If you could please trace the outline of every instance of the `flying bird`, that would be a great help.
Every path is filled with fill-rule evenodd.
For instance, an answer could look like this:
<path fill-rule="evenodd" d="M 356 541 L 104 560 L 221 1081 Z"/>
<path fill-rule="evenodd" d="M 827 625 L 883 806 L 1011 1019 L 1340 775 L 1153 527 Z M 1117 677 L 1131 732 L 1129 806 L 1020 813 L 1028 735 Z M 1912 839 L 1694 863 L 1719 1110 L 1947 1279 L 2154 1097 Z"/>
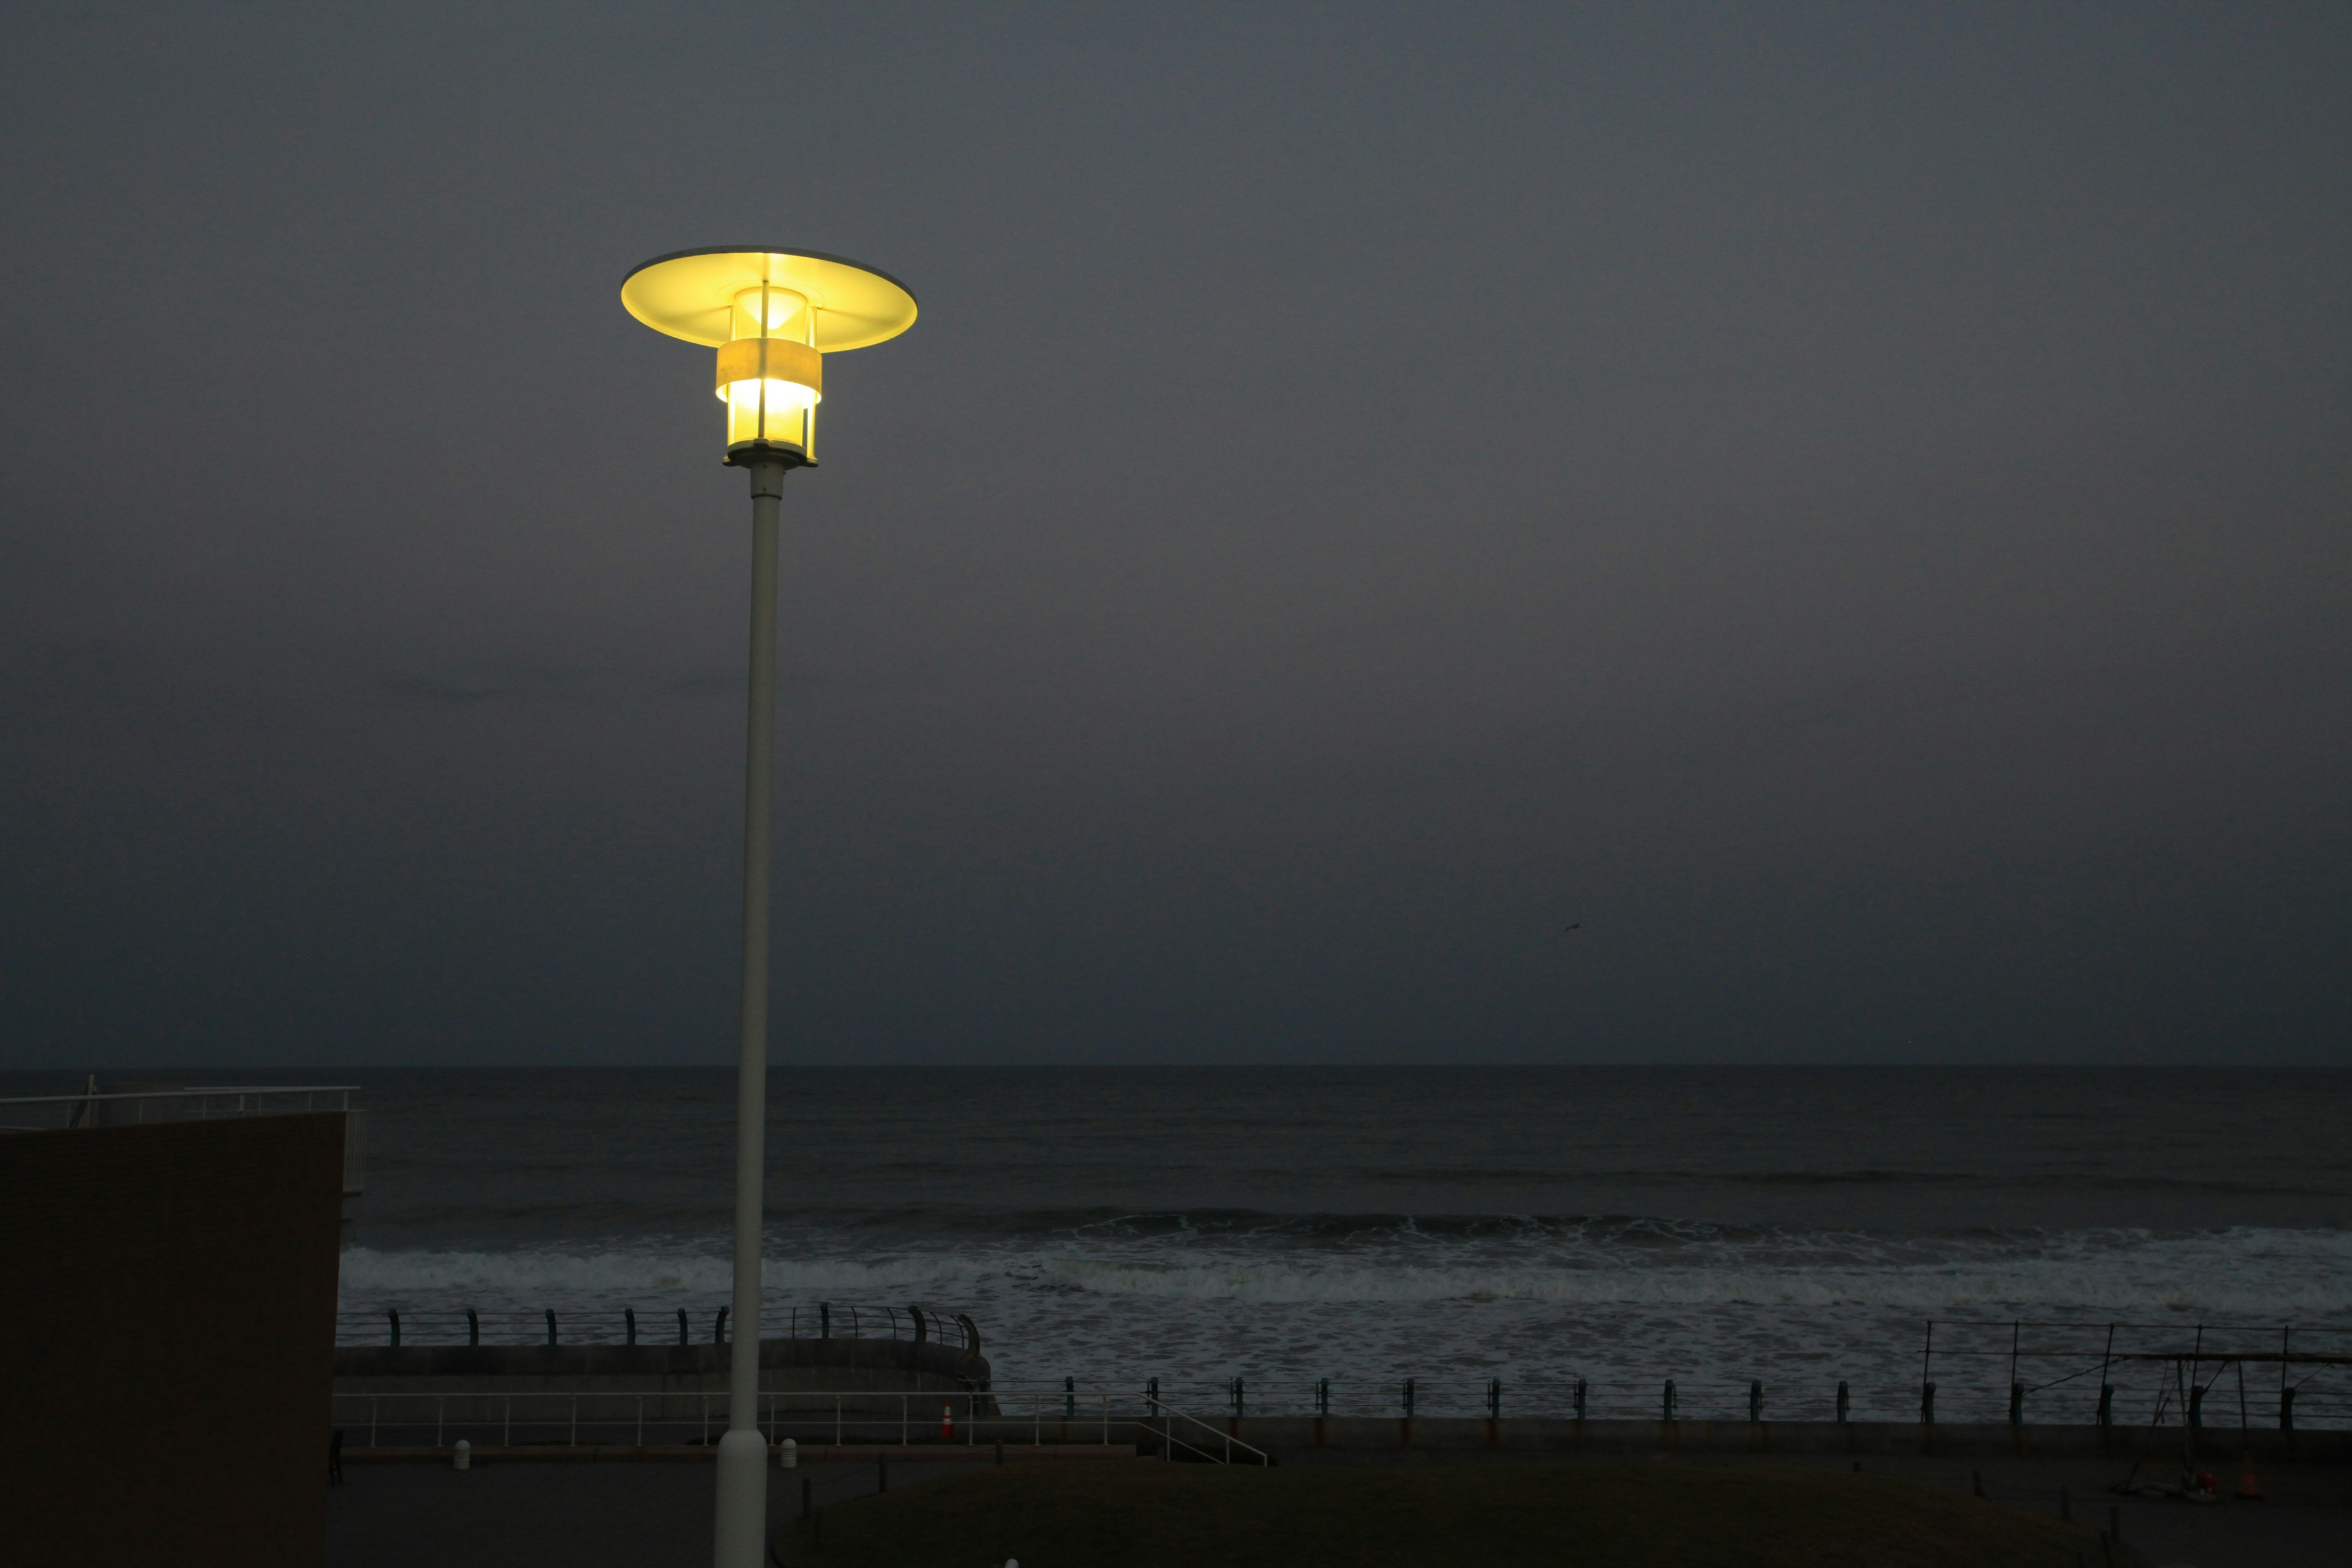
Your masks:
<path fill-rule="evenodd" d="M 1581 922 L 1576 922 L 1570 924 L 1564 929 L 1562 934 L 1567 934 L 1581 929 Z"/>

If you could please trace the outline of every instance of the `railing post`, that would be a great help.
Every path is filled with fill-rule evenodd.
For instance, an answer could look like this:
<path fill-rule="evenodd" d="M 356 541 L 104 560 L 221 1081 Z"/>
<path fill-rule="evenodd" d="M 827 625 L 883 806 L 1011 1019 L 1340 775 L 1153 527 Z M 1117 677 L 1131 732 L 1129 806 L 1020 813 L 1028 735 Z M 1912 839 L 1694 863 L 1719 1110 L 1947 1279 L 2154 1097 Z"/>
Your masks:
<path fill-rule="evenodd" d="M 2187 1413 L 2187 1425 L 2191 1429 L 2201 1429 L 2201 1408 L 2205 1389 L 2192 1384 L 2189 1390 L 2189 1396 Z"/>
<path fill-rule="evenodd" d="M 635 1346 L 637 1342 L 637 1324 L 633 1307 L 625 1308 L 625 1343 L 630 1346 Z"/>
<path fill-rule="evenodd" d="M 1405 1419 L 1410 1420 L 1414 1416 L 1416 1399 L 1415 1379 L 1409 1377 L 1402 1382 L 1402 1401 Z"/>
<path fill-rule="evenodd" d="M 553 1309 L 546 1309 L 544 1312 L 547 1330 L 547 1344 L 551 1348 L 559 1343 L 557 1317 Z"/>
<path fill-rule="evenodd" d="M 819 1318 L 819 1338 L 828 1340 L 832 1337 L 830 1322 L 830 1302 L 820 1302 L 818 1307 Z"/>
<path fill-rule="evenodd" d="M 1065 1399 L 1064 1418 L 1066 1422 L 1075 1420 L 1075 1376 L 1065 1376 Z"/>
<path fill-rule="evenodd" d="M 688 1310 L 679 1307 L 677 1310 L 678 1328 L 678 1345 L 683 1346 L 689 1344 L 689 1326 Z"/>
<path fill-rule="evenodd" d="M 1328 1417 L 1329 1413 L 1329 1381 L 1328 1377 L 1318 1379 L 1316 1389 L 1316 1413 L 1318 1417 Z"/>
<path fill-rule="evenodd" d="M 1675 1419 L 1675 1384 L 1674 1380 L 1668 1379 L 1664 1383 L 1663 1411 L 1662 1419 L 1667 1423 L 1673 1423 Z"/>
<path fill-rule="evenodd" d="M 1575 1419 L 1581 1422 L 1587 1418 L 1588 1383 L 1586 1379 L 1580 1377 L 1575 1382 L 1573 1396 Z"/>
<path fill-rule="evenodd" d="M 2096 1414 L 2096 1425 L 2104 1429 L 2113 1426 L 2113 1407 L 2115 1389 L 2113 1384 L 2103 1383 L 2100 1391 Z"/>
<path fill-rule="evenodd" d="M 468 1332 L 467 1344 L 471 1347 L 478 1347 L 480 1343 L 478 1315 L 476 1310 L 470 1307 L 466 1310 Z"/>
<path fill-rule="evenodd" d="M 2021 1427 L 2023 1424 L 2023 1405 L 2026 1390 L 2022 1382 L 2013 1382 L 2011 1386 L 2009 1410 L 2009 1424 L 2013 1427 Z"/>
<path fill-rule="evenodd" d="M 2294 1431 L 2294 1406 L 2297 1388 L 2291 1384 L 2282 1388 L 2279 1407 L 2279 1429 L 2284 1432 Z"/>
<path fill-rule="evenodd" d="M 1922 1384 L 1921 1425 L 1935 1425 L 1935 1396 L 1937 1384 L 1929 1380 Z"/>
<path fill-rule="evenodd" d="M 730 1309 L 722 1306 L 717 1311 L 714 1321 L 712 1344 L 727 1343 L 727 1326 Z"/>
<path fill-rule="evenodd" d="M 1488 1419 L 1496 1421 L 1500 1420 L 1501 1383 L 1498 1378 L 1490 1378 L 1487 1389 Z"/>
<path fill-rule="evenodd" d="M 398 1348 L 401 1342 L 399 1316 L 396 1310 L 387 1309 L 386 1314 L 389 1326 L 389 1345 L 394 1348 Z"/>
<path fill-rule="evenodd" d="M 1245 1415 L 1244 1381 L 1239 1375 L 1229 1380 L 1229 1396 L 1234 1417 L 1238 1420 Z"/>
<path fill-rule="evenodd" d="M 1763 1390 L 1760 1380 L 1751 1380 L 1748 1396 L 1748 1420 L 1751 1425 L 1760 1423 L 1762 1418 L 1763 1398 Z"/>
<path fill-rule="evenodd" d="M 1850 1416 L 1850 1395 L 1849 1385 L 1845 1380 L 1840 1380 L 1836 1393 L 1836 1420 L 1839 1425 L 1847 1424 Z"/>

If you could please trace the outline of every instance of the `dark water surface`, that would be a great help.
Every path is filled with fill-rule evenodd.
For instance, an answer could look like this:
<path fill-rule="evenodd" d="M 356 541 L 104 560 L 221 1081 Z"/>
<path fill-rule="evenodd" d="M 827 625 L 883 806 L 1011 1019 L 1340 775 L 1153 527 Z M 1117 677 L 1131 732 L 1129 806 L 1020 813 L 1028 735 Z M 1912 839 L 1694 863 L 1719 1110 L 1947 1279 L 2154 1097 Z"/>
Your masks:
<path fill-rule="evenodd" d="M 1424 1405 L 1467 1402 L 1490 1375 L 1552 1400 L 1580 1375 L 1601 1406 L 1652 1411 L 1660 1378 L 1676 1375 L 1691 1398 L 1744 1401 L 1748 1378 L 1767 1379 L 1778 1415 L 1809 1414 L 1848 1378 L 1860 1412 L 1897 1415 L 1916 1407 L 1924 1319 L 2014 1319 L 2352 1329 L 2352 1073 L 2309 1070 L 1916 1068 L 777 1068 L 771 1079 L 768 1281 L 772 1302 L 937 1303 L 979 1318 L 1002 1381 L 1095 1379 L 1195 1387 L 1240 1374 L 1270 1403 L 1296 1405 L 1326 1375 L 1351 1408 L 1389 1408 L 1402 1376 L 1423 1379 Z M 347 1309 L 402 1308 L 413 1325 L 451 1308 L 563 1312 L 568 1337 L 614 1337 L 621 1310 L 707 1314 L 726 1299 L 733 1078 L 724 1069 L 364 1070 L 374 1128 L 365 1222 L 343 1270 Z M 1947 1362 L 1948 1402 L 2005 1397 L 2008 1366 Z"/>

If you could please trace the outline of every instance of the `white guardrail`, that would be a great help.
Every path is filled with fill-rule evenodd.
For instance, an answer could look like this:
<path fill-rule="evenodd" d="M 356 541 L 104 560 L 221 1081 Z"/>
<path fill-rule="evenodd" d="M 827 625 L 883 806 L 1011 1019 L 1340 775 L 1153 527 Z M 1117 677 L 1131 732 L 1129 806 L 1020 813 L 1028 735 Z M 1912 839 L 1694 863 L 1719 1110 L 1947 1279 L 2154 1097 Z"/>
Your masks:
<path fill-rule="evenodd" d="M 1066 1386 L 974 1391 L 795 1391 L 761 1394 L 759 1426 L 769 1439 L 936 1447 L 1012 1441 L 1111 1444 L 1117 1427 L 1159 1437 L 1164 1458 L 1176 1448 L 1215 1462 L 1270 1463 L 1264 1451 L 1149 1395 Z M 459 1437 L 485 1441 L 493 1431 L 500 1447 L 543 1445 L 647 1445 L 647 1437 L 707 1446 L 726 1426 L 730 1399 L 724 1390 L 686 1392 L 441 1390 L 335 1393 L 332 1425 L 367 1431 L 366 1447 L 420 1446 L 429 1430 L 432 1447 L 447 1447 Z"/>

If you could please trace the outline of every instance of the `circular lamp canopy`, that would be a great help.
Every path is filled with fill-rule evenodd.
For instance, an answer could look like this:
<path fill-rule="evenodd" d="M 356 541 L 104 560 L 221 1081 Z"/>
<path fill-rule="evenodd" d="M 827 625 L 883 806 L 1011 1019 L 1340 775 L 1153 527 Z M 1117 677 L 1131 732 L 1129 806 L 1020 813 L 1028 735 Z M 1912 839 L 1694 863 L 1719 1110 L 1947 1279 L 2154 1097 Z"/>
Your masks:
<path fill-rule="evenodd" d="M 898 335 L 913 324 L 919 310 L 912 293 L 895 278 L 849 259 L 821 254 L 749 247 L 727 247 L 672 253 L 642 264 L 625 278 L 621 295 L 625 309 L 641 322 L 667 334 L 706 346 L 719 347 L 731 340 L 730 313 L 740 298 L 764 286 L 799 295 L 814 307 L 816 350 L 824 353 L 869 346 Z"/>
<path fill-rule="evenodd" d="M 814 464 L 814 425 L 823 393 L 822 354 L 879 343 L 905 331 L 917 318 L 917 301 L 902 284 L 884 273 L 838 257 L 737 246 L 674 253 L 642 264 L 625 278 L 621 295 L 625 309 L 639 321 L 667 335 L 718 349 L 714 386 L 727 411 L 729 464 Z"/>

